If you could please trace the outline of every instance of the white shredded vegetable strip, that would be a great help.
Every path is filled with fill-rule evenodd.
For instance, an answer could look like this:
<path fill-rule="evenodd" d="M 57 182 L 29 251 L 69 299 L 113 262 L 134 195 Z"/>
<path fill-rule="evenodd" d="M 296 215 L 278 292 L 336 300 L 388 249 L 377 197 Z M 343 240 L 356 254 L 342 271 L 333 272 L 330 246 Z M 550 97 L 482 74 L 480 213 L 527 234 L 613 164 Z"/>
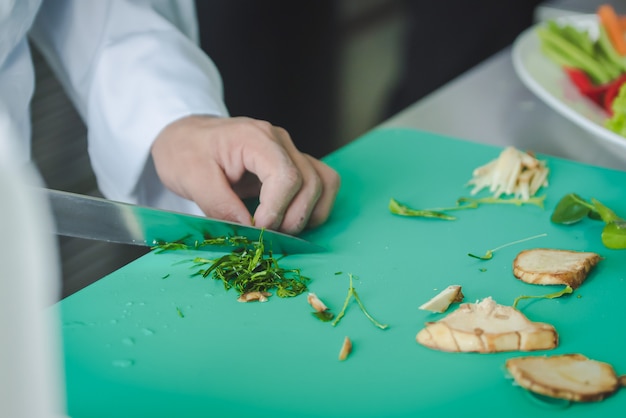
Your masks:
<path fill-rule="evenodd" d="M 509 146 L 504 149 L 497 158 L 473 170 L 473 176 L 468 185 L 474 186 L 470 193 L 475 195 L 487 187 L 496 199 L 506 194 L 523 200 L 527 200 L 536 195 L 541 187 L 547 187 L 549 170 L 545 161 L 540 161 L 531 154 Z"/>

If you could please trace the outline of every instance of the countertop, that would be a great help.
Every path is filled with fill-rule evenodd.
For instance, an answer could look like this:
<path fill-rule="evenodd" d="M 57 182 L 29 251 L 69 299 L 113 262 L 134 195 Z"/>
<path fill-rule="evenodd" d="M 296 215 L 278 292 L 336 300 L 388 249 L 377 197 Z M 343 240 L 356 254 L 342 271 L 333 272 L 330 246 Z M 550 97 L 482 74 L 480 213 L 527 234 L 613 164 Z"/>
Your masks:
<path fill-rule="evenodd" d="M 626 147 L 619 149 L 604 143 L 548 106 L 533 94 L 519 79 L 514 69 L 512 59 L 512 47 L 508 47 L 423 99 L 383 123 L 382 127 L 408 127 L 499 146 L 513 145 L 519 148 L 609 168 L 626 170 Z M 596 8 L 588 2 L 549 2 L 539 7 L 536 14 L 538 20 L 570 13 L 585 13 Z"/>
<path fill-rule="evenodd" d="M 354 274 L 354 287 L 371 317 L 389 327 L 382 330 L 369 321 L 353 298 L 348 302 L 344 317 L 334 326 L 314 318 L 305 294 L 283 299 L 274 294 L 267 303 L 238 303 L 235 289 L 226 290 L 219 280 L 194 274 L 203 266 L 193 266 L 195 257 L 214 259 L 222 254 L 193 251 L 176 251 L 147 254 L 60 302 L 69 413 L 73 418 L 196 417 L 377 417 L 457 416 L 484 409 L 488 416 L 553 417 L 567 412 L 568 417 L 616 416 L 626 408 L 626 391 L 598 403 L 574 404 L 565 411 L 532 398 L 508 379 L 503 365 L 506 359 L 519 356 L 577 353 L 611 364 L 620 375 L 626 372 L 626 359 L 623 355 L 626 334 L 620 332 L 624 305 L 618 295 L 626 293 L 624 250 L 605 249 L 600 238 L 602 222 L 590 220 L 569 227 L 550 223 L 550 215 L 561 196 L 574 190 L 582 196 L 595 196 L 619 214 L 624 214 L 626 172 L 594 167 L 552 157 L 546 160 L 551 170 L 550 186 L 539 194 L 545 195 L 545 207 L 485 204 L 470 210 L 451 212 L 456 220 L 397 217 L 387 210 L 390 197 L 418 208 L 450 207 L 459 197 L 470 195 L 466 184 L 474 168 L 498 156 L 500 148 L 409 129 L 375 129 L 325 158 L 342 176 L 344 184 L 329 222 L 302 235 L 329 250 L 323 253 L 290 255 L 280 259 L 281 268 L 298 269 L 310 280 L 307 286 L 337 315 L 346 301 L 350 274 Z M 416 343 L 416 334 L 426 323 L 445 316 L 420 310 L 419 306 L 450 284 L 460 284 L 467 303 L 489 297 L 508 306 L 520 295 L 544 295 L 561 289 L 523 283 L 512 275 L 512 261 L 520 250 L 538 247 L 594 251 L 605 257 L 575 294 L 551 300 L 522 301 L 517 308 L 531 320 L 552 324 L 559 333 L 559 346 L 553 350 L 481 354 L 441 352 Z M 540 234 L 537 238 L 499 249 L 491 260 L 481 261 L 467 255 Z M 344 362 L 337 359 L 344 337 L 352 339 L 353 351 Z"/>

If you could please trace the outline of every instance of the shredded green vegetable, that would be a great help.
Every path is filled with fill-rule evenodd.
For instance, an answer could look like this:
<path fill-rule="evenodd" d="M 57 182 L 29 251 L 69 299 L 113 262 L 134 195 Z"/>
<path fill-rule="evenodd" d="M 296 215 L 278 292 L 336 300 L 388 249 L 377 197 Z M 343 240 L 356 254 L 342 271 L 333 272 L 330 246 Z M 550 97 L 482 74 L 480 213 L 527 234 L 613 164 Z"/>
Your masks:
<path fill-rule="evenodd" d="M 188 249 L 195 249 L 205 246 L 239 246 L 231 252 L 214 259 L 209 259 L 202 257 L 195 257 L 193 261 L 193 267 L 200 269 L 194 274 L 222 281 L 226 290 L 233 288 L 240 294 L 256 291 L 265 292 L 276 289 L 276 295 L 282 298 L 296 296 L 307 290 L 307 283 L 310 279 L 302 275 L 299 269 L 285 269 L 279 265 L 279 260 L 274 257 L 271 251 L 266 255 L 261 232 L 258 242 L 240 236 L 211 238 L 190 247 L 184 244 L 178 243 L 160 244 L 154 247 L 157 253 L 173 250 Z"/>

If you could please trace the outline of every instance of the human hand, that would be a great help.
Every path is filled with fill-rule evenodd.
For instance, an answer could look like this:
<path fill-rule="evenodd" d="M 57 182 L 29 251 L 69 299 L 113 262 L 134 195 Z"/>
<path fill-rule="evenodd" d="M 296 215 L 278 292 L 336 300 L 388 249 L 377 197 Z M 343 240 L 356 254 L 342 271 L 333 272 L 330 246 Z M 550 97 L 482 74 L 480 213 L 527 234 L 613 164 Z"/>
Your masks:
<path fill-rule="evenodd" d="M 315 227 L 326 221 L 332 209 L 340 183 L 339 175 L 328 165 L 296 149 L 287 131 L 263 121 L 243 117 L 223 118 L 208 116 L 189 116 L 174 122 L 166 127 L 156 138 L 151 151 L 158 176 L 167 188 L 179 195 L 195 202 L 207 216 L 247 225 L 253 225 L 296 235 L 306 227 Z M 242 199 L 258 196 L 260 202 L 252 218 Z"/>

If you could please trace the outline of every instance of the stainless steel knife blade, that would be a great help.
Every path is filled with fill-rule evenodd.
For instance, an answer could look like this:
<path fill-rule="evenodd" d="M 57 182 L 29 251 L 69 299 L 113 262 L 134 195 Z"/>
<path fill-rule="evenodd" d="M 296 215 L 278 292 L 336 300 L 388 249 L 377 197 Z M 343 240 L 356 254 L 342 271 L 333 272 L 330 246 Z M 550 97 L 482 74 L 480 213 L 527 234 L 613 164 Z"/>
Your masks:
<path fill-rule="evenodd" d="M 240 236 L 256 242 L 262 236 L 266 253 L 270 251 L 277 254 L 291 254 L 320 252 L 326 250 L 320 246 L 297 237 L 277 232 L 215 219 L 168 211 L 51 189 L 41 189 L 50 203 L 55 225 L 54 233 L 65 236 L 119 243 L 147 246 L 168 243 L 182 243 L 193 247 L 210 238 Z M 214 251 L 231 251 L 233 246 L 203 246 L 198 248 Z"/>

